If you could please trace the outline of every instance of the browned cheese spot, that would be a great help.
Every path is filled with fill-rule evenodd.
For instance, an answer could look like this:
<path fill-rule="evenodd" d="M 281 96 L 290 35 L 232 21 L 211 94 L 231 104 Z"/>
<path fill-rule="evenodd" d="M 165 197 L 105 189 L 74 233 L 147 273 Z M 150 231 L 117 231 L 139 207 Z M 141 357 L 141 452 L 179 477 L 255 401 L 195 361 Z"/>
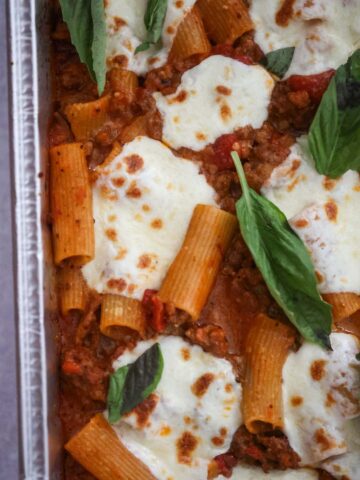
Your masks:
<path fill-rule="evenodd" d="M 308 226 L 309 222 L 305 219 L 299 219 L 294 222 L 295 227 L 300 228 L 304 228 Z"/>
<path fill-rule="evenodd" d="M 182 348 L 181 351 L 182 359 L 183 357 L 184 361 L 188 361 L 191 357 L 191 356 L 190 352 L 188 348 Z"/>
<path fill-rule="evenodd" d="M 150 267 L 152 261 L 150 256 L 146 254 L 144 254 L 139 257 L 139 261 L 138 262 L 137 267 L 141 269 L 145 269 Z"/>
<path fill-rule="evenodd" d="M 326 372 L 325 367 L 325 366 L 327 362 L 323 359 L 319 359 L 312 362 L 310 369 L 311 377 L 316 381 L 320 381 L 324 376 Z"/>
<path fill-rule="evenodd" d="M 227 87 L 222 85 L 218 85 L 216 88 L 216 91 L 220 94 L 227 96 L 231 95 L 232 91 L 231 89 Z"/>
<path fill-rule="evenodd" d="M 337 204 L 332 200 L 329 200 L 325 205 L 325 211 L 327 216 L 330 221 L 332 221 L 336 222 L 338 210 Z"/>
<path fill-rule="evenodd" d="M 211 373 L 205 373 L 197 379 L 193 385 L 192 385 L 191 389 L 194 395 L 198 397 L 202 397 L 206 392 L 208 389 L 210 385 L 214 380 L 215 376 Z"/>
<path fill-rule="evenodd" d="M 297 407 L 301 405 L 302 403 L 303 405 L 303 397 L 299 396 L 293 396 L 291 399 L 291 403 L 293 407 Z"/>
<path fill-rule="evenodd" d="M 111 180 L 113 185 L 116 187 L 121 188 L 124 184 L 126 180 L 124 177 L 116 177 Z"/>
<path fill-rule="evenodd" d="M 126 195 L 131 198 L 140 198 L 142 194 L 136 183 L 136 181 L 132 181 L 127 191 L 126 190 Z"/>
<path fill-rule="evenodd" d="M 124 158 L 124 162 L 127 166 L 126 170 L 129 174 L 133 174 L 138 171 L 143 167 L 144 163 L 143 158 L 136 154 L 134 154 Z"/>
<path fill-rule="evenodd" d="M 107 284 L 108 288 L 112 289 L 116 289 L 117 291 L 122 292 L 126 289 L 127 283 L 124 279 L 120 278 L 118 279 L 112 279 L 108 280 Z"/>
<path fill-rule="evenodd" d="M 151 223 L 151 227 L 155 229 L 161 229 L 163 226 L 163 221 L 161 219 L 158 218 L 154 219 Z"/>
<path fill-rule="evenodd" d="M 276 23 L 280 26 L 284 27 L 288 26 L 288 25 L 294 14 L 294 8 L 295 0 L 283 0 L 282 4 L 279 10 L 277 11 L 276 16 Z"/>
<path fill-rule="evenodd" d="M 321 451 L 325 451 L 330 449 L 334 447 L 334 442 L 327 436 L 325 430 L 322 428 L 320 428 L 316 430 L 314 435 L 316 443 L 320 446 Z"/>
<path fill-rule="evenodd" d="M 105 230 L 106 237 L 107 236 L 111 241 L 116 241 L 117 237 L 117 233 L 115 229 L 111 228 L 109 228 Z"/>
<path fill-rule="evenodd" d="M 137 418 L 137 424 L 139 428 L 143 428 L 150 424 L 149 418 L 151 414 L 155 409 L 158 402 L 159 398 L 156 394 L 152 393 L 152 394 L 133 409 L 131 413 L 135 414 Z"/>
<path fill-rule="evenodd" d="M 182 464 L 186 464 L 190 465 L 192 461 L 192 456 L 197 446 L 198 442 L 196 438 L 191 432 L 185 431 L 176 441 L 177 452 L 178 462 Z"/>

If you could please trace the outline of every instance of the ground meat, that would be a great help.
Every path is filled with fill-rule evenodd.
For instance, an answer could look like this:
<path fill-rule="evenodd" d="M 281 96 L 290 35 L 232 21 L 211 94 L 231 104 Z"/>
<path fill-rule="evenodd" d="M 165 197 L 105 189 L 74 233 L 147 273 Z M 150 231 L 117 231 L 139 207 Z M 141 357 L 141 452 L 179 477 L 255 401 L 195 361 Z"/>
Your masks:
<path fill-rule="evenodd" d="M 280 432 L 265 433 L 256 435 L 248 432 L 245 426 L 241 426 L 235 434 L 229 451 L 239 460 L 248 464 L 260 466 L 266 472 L 275 469 L 285 470 L 286 469 L 299 467 L 300 458 L 291 448 L 285 435 Z"/>
<path fill-rule="evenodd" d="M 318 480 L 337 480 L 332 475 L 327 472 L 323 470 L 319 470 L 319 476 Z M 340 480 L 346 480 L 346 478 L 345 477 Z"/>
<path fill-rule="evenodd" d="M 228 343 L 224 332 L 222 328 L 214 325 L 208 325 L 200 326 L 196 325 L 189 328 L 185 331 L 185 335 L 187 339 L 196 344 L 201 346 L 204 350 L 210 352 L 216 356 L 223 357 L 227 354 L 228 350 Z"/>

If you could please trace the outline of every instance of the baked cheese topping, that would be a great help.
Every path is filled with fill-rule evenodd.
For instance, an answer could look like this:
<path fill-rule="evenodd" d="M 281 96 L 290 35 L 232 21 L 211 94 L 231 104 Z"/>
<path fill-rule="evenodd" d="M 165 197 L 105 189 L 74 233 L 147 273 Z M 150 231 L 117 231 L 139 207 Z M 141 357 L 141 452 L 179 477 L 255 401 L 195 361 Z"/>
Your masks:
<path fill-rule="evenodd" d="M 142 409 L 142 416 L 136 408 L 113 427 L 128 448 L 145 463 L 159 480 L 204 480 L 207 476 L 208 464 L 212 458 L 228 450 L 233 435 L 241 423 L 240 403 L 241 399 L 241 386 L 237 383 L 230 363 L 205 352 L 198 346 L 190 345 L 178 336 L 158 337 L 164 361 L 164 370 L 160 381 L 155 391 L 146 402 L 152 403 L 148 409 Z M 123 353 L 113 365 L 115 369 L 133 362 L 155 342 L 152 340 L 139 343 L 133 351 Z M 148 413 L 144 416 L 144 410 Z"/>
<path fill-rule="evenodd" d="M 135 50 L 140 44 L 146 40 L 147 33 L 144 21 L 144 17 L 148 2 L 147 0 L 108 0 L 105 5 L 107 32 L 107 46 L 106 55 L 108 67 L 117 66 L 121 66 L 140 75 L 144 74 L 151 69 L 161 67 L 166 61 L 169 53 L 179 25 L 183 19 L 195 4 L 195 0 L 169 0 L 167 10 L 164 26 L 162 32 L 161 47 L 155 46 L 151 46 L 148 50 L 135 54 Z"/>
<path fill-rule="evenodd" d="M 352 52 L 360 47 L 360 25 L 359 18 L 360 0 L 296 0 L 292 2 L 283 2 L 283 0 L 252 0 L 250 12 L 255 25 L 255 40 L 265 53 L 286 47 L 295 46 L 295 54 L 291 65 L 286 75 L 287 77 L 293 74 L 307 75 L 322 72 L 331 68 L 336 68 L 345 62 Z M 290 3 L 294 5 L 287 12 L 281 10 L 281 5 Z"/>
<path fill-rule="evenodd" d="M 318 480 L 318 474 L 313 470 L 304 469 L 294 470 L 290 470 L 282 471 L 272 470 L 268 473 L 263 472 L 260 468 L 253 467 L 245 465 L 239 465 L 234 468 L 231 478 L 231 480 Z M 223 476 L 221 475 L 217 477 L 217 480 L 228 480 Z"/>
<path fill-rule="evenodd" d="M 295 353 L 290 353 L 283 368 L 283 394 L 285 427 L 284 432 L 287 436 L 291 446 L 300 455 L 302 465 L 313 465 L 332 456 L 346 452 L 349 446 L 346 440 L 345 420 L 353 418 L 360 413 L 360 376 L 359 372 L 360 362 L 356 360 L 356 355 L 359 351 L 360 343 L 354 335 L 339 333 L 333 333 L 330 337 L 333 351 L 327 351 L 314 344 L 306 343 Z"/>
<path fill-rule="evenodd" d="M 215 204 L 214 197 L 215 193 L 199 170 L 199 166 L 194 162 L 177 157 L 162 143 L 146 137 L 138 137 L 123 147 L 122 152 L 106 165 L 98 168 L 98 177 L 93 187 L 93 204 L 95 224 L 95 258 L 81 269 L 89 286 L 101 293 L 116 293 L 140 299 L 145 289 L 158 289 L 169 266 L 175 257 L 183 241 L 194 209 L 197 204 Z"/>
<path fill-rule="evenodd" d="M 339 480 L 349 479 L 350 480 L 354 480 L 358 479 L 359 473 L 360 443 L 359 433 L 360 429 L 360 417 L 347 422 L 345 426 L 345 435 L 348 448 L 347 452 L 345 454 L 328 459 L 321 464 L 321 468 L 327 471 L 335 478 Z"/>
<path fill-rule="evenodd" d="M 222 135 L 232 132 L 236 129 L 248 125 L 259 129 L 268 116 L 268 107 L 274 84 L 274 80 L 264 68 L 258 65 L 247 65 L 239 61 L 220 55 L 215 55 L 209 57 L 193 68 L 184 73 L 179 86 L 174 94 L 165 96 L 158 92 L 153 94 L 158 108 L 163 118 L 163 141 L 172 148 L 186 147 L 195 151 L 199 151 Z"/>
<path fill-rule="evenodd" d="M 270 200 L 282 210 L 288 219 L 292 227 L 304 242 L 309 250 L 317 273 L 319 290 L 323 293 L 352 292 L 360 294 L 360 253 L 359 249 L 360 237 L 358 205 L 360 204 L 360 184 L 359 173 L 350 170 L 337 180 L 330 179 L 317 173 L 310 157 L 305 148 L 306 137 L 302 137 L 292 148 L 288 158 L 278 167 L 273 171 L 271 176 L 262 189 L 262 194 Z"/>

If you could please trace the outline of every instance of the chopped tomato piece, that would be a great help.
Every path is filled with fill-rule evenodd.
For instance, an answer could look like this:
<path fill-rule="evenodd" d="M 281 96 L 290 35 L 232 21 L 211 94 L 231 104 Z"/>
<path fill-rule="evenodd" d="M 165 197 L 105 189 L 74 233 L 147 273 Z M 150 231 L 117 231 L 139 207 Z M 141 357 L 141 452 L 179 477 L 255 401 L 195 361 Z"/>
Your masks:
<path fill-rule="evenodd" d="M 166 326 L 165 312 L 164 305 L 159 298 L 156 290 L 147 289 L 144 293 L 142 302 L 145 309 L 148 315 L 149 322 L 151 327 L 158 333 L 163 332 Z"/>
<path fill-rule="evenodd" d="M 215 154 L 213 161 L 217 166 L 219 170 L 232 169 L 234 168 L 234 164 L 230 154 L 233 150 L 237 150 L 239 148 L 238 139 L 235 134 L 226 134 L 218 138 L 213 145 L 214 154 Z"/>
<path fill-rule="evenodd" d="M 322 97 L 326 90 L 335 72 L 334 68 L 329 70 L 318 74 L 309 75 L 305 76 L 299 75 L 293 75 L 288 78 L 287 82 L 291 90 L 296 91 L 306 91 L 314 102 L 320 102 Z"/>
<path fill-rule="evenodd" d="M 82 369 L 80 365 L 77 363 L 71 360 L 65 360 L 62 365 L 62 370 L 65 374 L 70 375 L 78 375 L 82 373 Z"/>

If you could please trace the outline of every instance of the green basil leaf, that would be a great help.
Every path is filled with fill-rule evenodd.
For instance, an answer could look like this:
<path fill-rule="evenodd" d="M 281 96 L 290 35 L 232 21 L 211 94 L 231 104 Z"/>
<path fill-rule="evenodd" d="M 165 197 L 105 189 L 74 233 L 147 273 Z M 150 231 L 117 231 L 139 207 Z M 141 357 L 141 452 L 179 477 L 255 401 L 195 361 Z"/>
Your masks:
<path fill-rule="evenodd" d="M 79 55 L 81 62 L 85 63 L 93 80 L 97 82 L 99 94 L 102 94 L 105 85 L 106 73 L 106 60 L 105 56 L 106 42 L 106 30 L 104 4 L 103 0 L 60 0 L 60 4 L 64 21 L 67 23 L 70 33 L 72 43 L 75 47 Z"/>
<path fill-rule="evenodd" d="M 147 6 L 144 18 L 144 23 L 148 33 L 146 41 L 145 41 L 136 48 L 135 53 L 137 53 L 149 49 L 152 44 L 156 44 L 161 38 L 163 27 L 165 20 L 167 9 L 168 4 L 167 0 L 149 0 Z"/>
<path fill-rule="evenodd" d="M 295 50 L 295 47 L 286 47 L 268 53 L 260 63 L 270 72 L 280 78 L 283 78 L 289 68 L 292 61 Z"/>
<path fill-rule="evenodd" d="M 315 272 L 309 255 L 301 239 L 297 236 L 288 223 L 284 214 L 271 202 L 258 194 L 248 186 L 243 168 L 237 153 L 232 151 L 232 156 L 238 173 L 243 193 L 242 197 L 237 202 L 236 207 L 241 233 L 273 297 L 305 339 L 331 349 L 329 337 L 332 322 L 331 307 L 322 300 L 317 290 Z"/>
<path fill-rule="evenodd" d="M 156 388 L 161 378 L 163 370 L 163 357 L 161 352 L 160 345 L 156 343 L 146 351 L 133 363 L 120 368 L 113 374 L 110 377 L 107 405 L 109 413 L 109 422 L 114 423 L 120 419 L 122 415 L 130 411 L 149 396 Z"/>
<path fill-rule="evenodd" d="M 318 172 L 331 178 L 336 178 L 343 174 L 349 169 L 360 170 L 360 150 L 359 146 L 360 130 L 360 49 L 355 51 L 345 64 L 339 67 L 335 75 L 332 79 L 323 97 L 311 126 L 309 134 L 309 148 L 314 159 L 316 168 Z"/>
<path fill-rule="evenodd" d="M 110 423 L 115 423 L 120 419 L 121 415 L 121 409 L 123 401 L 123 392 L 126 378 L 129 368 L 127 365 L 116 370 L 114 374 L 110 375 L 109 383 L 109 387 L 107 400 L 108 416 Z"/>

